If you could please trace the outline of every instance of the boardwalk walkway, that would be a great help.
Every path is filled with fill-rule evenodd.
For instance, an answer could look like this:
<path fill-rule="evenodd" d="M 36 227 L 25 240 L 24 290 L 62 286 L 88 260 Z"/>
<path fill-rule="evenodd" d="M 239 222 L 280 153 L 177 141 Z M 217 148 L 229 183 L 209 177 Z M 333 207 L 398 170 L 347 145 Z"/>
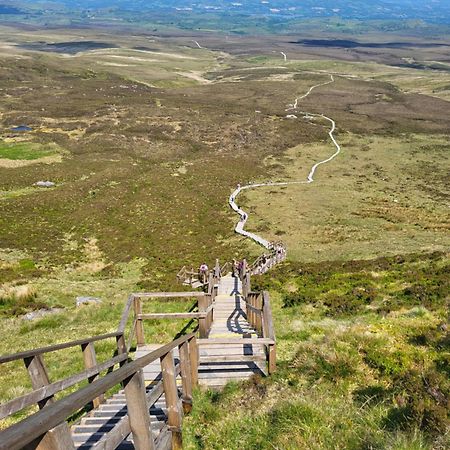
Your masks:
<path fill-rule="evenodd" d="M 267 375 L 265 350 L 263 344 L 249 344 L 241 342 L 243 338 L 258 338 L 257 333 L 248 323 L 245 311 L 245 303 L 242 297 L 242 284 L 239 280 L 228 275 L 219 279 L 218 294 L 215 298 L 213 322 L 208 337 L 204 339 L 198 339 L 200 360 L 198 369 L 199 385 L 214 388 L 220 388 L 230 381 L 237 381 L 248 378 L 254 374 Z M 144 374 L 146 381 L 152 381 L 160 372 L 160 364 L 156 361 L 144 369 Z M 147 353 L 154 350 L 160 346 L 151 344 L 138 347 L 136 358 L 143 356 Z"/>
<path fill-rule="evenodd" d="M 258 338 L 257 332 L 249 324 L 245 311 L 245 302 L 242 297 L 242 285 L 239 279 L 227 275 L 220 279 L 215 299 L 213 320 L 208 337 L 204 339 L 198 339 L 199 352 L 198 380 L 200 385 L 212 389 L 222 389 L 227 382 L 247 379 L 256 374 L 267 375 L 265 346 L 263 344 L 242 342 L 243 339 Z M 73 426 L 71 430 L 75 446 L 81 450 L 101 448 L 100 443 L 110 431 L 122 421 L 127 420 L 127 406 L 124 392 L 120 391 L 98 407 L 87 417 L 83 418 L 79 424 Z M 160 433 L 167 421 L 167 411 L 164 394 L 158 383 L 162 378 L 160 361 L 156 360 L 143 368 L 147 395 L 159 399 L 149 409 L 153 437 L 159 448 L 170 448 L 170 433 Z M 138 347 L 135 356 L 136 360 L 163 346 L 157 344 L 147 344 Z M 132 434 L 119 444 L 118 449 L 125 450 L 134 448 Z M 181 402 L 181 378 L 178 373 L 177 378 L 178 394 Z M 179 363 L 179 353 L 177 348 L 174 352 L 175 366 Z"/>

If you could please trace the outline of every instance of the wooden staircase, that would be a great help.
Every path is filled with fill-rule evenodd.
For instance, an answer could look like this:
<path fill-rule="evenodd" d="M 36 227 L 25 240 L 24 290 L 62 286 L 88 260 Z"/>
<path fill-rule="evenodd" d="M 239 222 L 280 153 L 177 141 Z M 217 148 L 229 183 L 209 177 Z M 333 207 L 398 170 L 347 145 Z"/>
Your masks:
<path fill-rule="evenodd" d="M 238 382 L 256 375 L 263 376 L 275 371 L 275 338 L 268 294 L 250 292 L 250 271 L 244 272 L 243 281 L 228 274 L 221 276 L 222 270 L 217 263 L 205 286 L 207 292 L 159 292 L 131 294 L 126 304 L 117 332 L 0 357 L 0 364 L 23 360 L 32 381 L 33 391 L 0 405 L 0 420 L 38 403 L 40 410 L 0 432 L 0 450 L 18 450 L 26 447 L 42 450 L 73 450 L 182 449 L 182 417 L 192 408 L 192 391 L 195 386 L 212 389 L 221 389 L 229 382 Z M 162 319 L 189 319 L 198 321 L 198 332 L 184 334 L 168 344 L 146 344 L 143 321 Z M 43 356 L 48 353 L 81 346 L 86 370 L 59 381 L 50 381 Z M 143 313 L 143 304 L 156 299 L 163 301 L 175 297 L 194 302 L 188 312 L 170 313 Z M 117 345 L 116 355 L 104 362 L 97 363 L 94 343 L 115 338 Z M 77 414 L 90 404 L 94 408 L 69 428 L 67 421 L 73 414 Z M 56 400 L 55 395 L 87 379 L 89 384 Z M 118 392 L 105 400 L 105 394 L 112 389 Z M 136 346 L 135 354 L 131 353 L 134 341 Z"/>
<path fill-rule="evenodd" d="M 198 339 L 200 360 L 199 369 L 199 384 L 209 388 L 218 389 L 223 388 L 225 384 L 231 381 L 240 381 L 249 378 L 254 375 L 267 375 L 265 348 L 263 344 L 241 342 L 245 339 L 258 337 L 256 330 L 249 325 L 245 310 L 245 302 L 242 298 L 242 282 L 238 279 L 228 275 L 221 278 L 218 287 L 218 292 L 215 298 L 213 322 L 207 339 Z"/>

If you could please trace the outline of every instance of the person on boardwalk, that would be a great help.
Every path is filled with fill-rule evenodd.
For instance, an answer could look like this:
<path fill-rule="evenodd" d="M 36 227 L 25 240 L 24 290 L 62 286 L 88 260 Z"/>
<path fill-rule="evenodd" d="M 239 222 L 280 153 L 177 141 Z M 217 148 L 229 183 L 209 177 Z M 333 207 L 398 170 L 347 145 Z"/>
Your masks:
<path fill-rule="evenodd" d="M 199 281 L 204 284 L 206 283 L 208 279 L 208 275 L 209 269 L 206 263 L 202 263 L 199 268 Z"/>
<path fill-rule="evenodd" d="M 234 260 L 233 258 L 232 263 L 232 277 L 236 278 L 238 275 L 238 264 L 235 258 Z"/>

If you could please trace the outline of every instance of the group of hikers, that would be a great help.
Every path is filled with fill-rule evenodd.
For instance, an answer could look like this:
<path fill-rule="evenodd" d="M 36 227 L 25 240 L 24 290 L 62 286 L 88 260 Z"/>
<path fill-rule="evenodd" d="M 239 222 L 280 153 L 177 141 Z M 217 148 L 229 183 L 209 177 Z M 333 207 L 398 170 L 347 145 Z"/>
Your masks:
<path fill-rule="evenodd" d="M 232 265 L 232 276 L 237 277 L 242 279 L 247 264 L 245 259 L 239 261 L 233 260 Z M 198 270 L 198 278 L 200 282 L 204 284 L 208 282 L 209 276 L 209 267 L 204 261 L 200 266 Z"/>
<path fill-rule="evenodd" d="M 265 273 L 273 265 L 285 259 L 286 255 L 286 250 L 283 244 L 277 243 L 270 243 L 268 249 L 272 253 L 268 254 L 264 253 L 257 261 L 256 266 L 250 269 L 255 273 Z M 248 265 L 246 259 L 238 260 L 233 259 L 232 264 L 232 276 L 236 278 L 243 279 L 248 268 Z M 209 269 L 207 264 L 203 261 L 198 270 L 198 279 L 203 284 L 207 284 L 209 277 Z"/>

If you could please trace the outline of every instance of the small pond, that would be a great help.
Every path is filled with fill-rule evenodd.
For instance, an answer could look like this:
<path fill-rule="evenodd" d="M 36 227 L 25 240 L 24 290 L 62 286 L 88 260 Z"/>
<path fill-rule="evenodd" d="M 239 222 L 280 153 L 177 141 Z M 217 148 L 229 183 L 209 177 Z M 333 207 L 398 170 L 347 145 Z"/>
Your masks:
<path fill-rule="evenodd" d="M 32 128 L 28 126 L 24 125 L 22 125 L 15 127 L 11 128 L 11 131 L 18 132 L 25 132 L 32 131 Z"/>

